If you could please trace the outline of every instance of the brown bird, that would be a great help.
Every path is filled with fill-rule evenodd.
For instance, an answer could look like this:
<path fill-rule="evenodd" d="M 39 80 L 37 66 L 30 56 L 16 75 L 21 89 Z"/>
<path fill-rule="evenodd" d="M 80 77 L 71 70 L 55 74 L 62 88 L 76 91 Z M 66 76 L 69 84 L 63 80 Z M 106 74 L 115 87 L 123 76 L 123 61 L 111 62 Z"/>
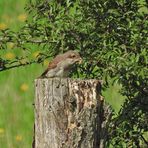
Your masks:
<path fill-rule="evenodd" d="M 66 53 L 58 55 L 49 63 L 48 67 L 45 71 L 41 76 L 42 77 L 46 77 L 50 78 L 55 77 L 67 77 L 73 65 L 77 63 L 81 63 L 82 61 L 82 59 L 77 51 L 70 50 L 66 52 Z"/>

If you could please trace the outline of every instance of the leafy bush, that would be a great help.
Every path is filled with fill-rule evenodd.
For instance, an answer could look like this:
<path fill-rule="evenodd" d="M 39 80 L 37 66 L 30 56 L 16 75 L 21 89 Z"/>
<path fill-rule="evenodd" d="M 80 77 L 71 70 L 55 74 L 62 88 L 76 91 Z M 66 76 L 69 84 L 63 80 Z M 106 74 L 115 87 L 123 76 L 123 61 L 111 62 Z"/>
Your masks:
<path fill-rule="evenodd" d="M 26 7 L 30 17 L 26 22 L 26 25 L 18 32 L 13 32 L 7 29 L 0 32 L 0 47 L 2 50 L 6 50 L 9 43 L 14 43 L 14 48 L 21 55 L 15 57 L 15 60 L 7 60 L 1 57 L 0 60 L 0 69 L 3 71 L 12 68 L 40 62 L 47 58 L 52 57 L 61 52 L 69 50 L 79 50 L 84 60 L 83 64 L 74 72 L 74 76 L 76 75 L 83 78 L 95 78 L 104 79 L 106 86 L 110 85 L 109 80 L 112 79 L 122 85 L 122 89 L 121 94 L 125 96 L 126 98 L 125 102 L 117 116 L 112 119 L 110 126 L 108 138 L 108 146 L 111 145 L 118 147 L 124 146 L 131 147 L 129 146 L 142 147 L 148 145 L 148 141 L 144 135 L 148 130 L 148 89 L 147 85 L 148 77 L 147 73 L 148 55 L 147 51 L 148 43 L 147 33 L 148 27 L 148 9 L 147 11 L 148 3 L 146 0 L 121 0 L 117 1 L 113 0 L 67 0 L 64 1 L 60 0 L 41 0 L 31 1 Z M 33 44 L 43 49 L 34 60 L 30 55 L 33 50 Z M 25 53 L 25 55 L 22 54 L 22 49 Z"/>

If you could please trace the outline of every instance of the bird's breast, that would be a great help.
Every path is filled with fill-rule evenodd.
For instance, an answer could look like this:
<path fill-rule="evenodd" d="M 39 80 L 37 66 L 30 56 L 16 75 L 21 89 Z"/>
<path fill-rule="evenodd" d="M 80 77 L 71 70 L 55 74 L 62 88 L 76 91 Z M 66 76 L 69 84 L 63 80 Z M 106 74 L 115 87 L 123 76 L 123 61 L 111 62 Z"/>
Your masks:
<path fill-rule="evenodd" d="M 67 77 L 68 73 L 68 70 L 67 70 L 62 67 L 57 67 L 54 69 L 52 69 L 47 72 L 46 77 L 50 78 L 55 77 Z"/>

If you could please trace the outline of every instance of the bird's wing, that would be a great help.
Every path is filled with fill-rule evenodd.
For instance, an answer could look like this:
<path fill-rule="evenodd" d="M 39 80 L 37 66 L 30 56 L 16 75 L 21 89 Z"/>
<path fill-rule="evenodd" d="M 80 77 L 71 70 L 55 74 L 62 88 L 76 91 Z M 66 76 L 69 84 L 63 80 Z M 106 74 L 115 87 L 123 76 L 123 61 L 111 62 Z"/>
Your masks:
<path fill-rule="evenodd" d="M 64 58 L 60 55 L 59 55 L 55 57 L 49 64 L 47 69 L 43 72 L 41 76 L 45 76 L 47 72 L 51 69 L 53 69 L 57 67 L 58 63 L 60 63 L 63 59 Z"/>

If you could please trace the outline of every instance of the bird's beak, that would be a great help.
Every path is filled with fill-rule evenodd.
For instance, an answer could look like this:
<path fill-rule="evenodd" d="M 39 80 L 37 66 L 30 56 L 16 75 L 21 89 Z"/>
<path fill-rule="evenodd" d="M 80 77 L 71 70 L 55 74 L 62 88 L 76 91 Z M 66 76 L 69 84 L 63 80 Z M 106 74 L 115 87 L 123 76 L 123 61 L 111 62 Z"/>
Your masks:
<path fill-rule="evenodd" d="M 81 64 L 83 60 L 81 59 L 83 58 L 79 58 L 78 63 Z"/>

